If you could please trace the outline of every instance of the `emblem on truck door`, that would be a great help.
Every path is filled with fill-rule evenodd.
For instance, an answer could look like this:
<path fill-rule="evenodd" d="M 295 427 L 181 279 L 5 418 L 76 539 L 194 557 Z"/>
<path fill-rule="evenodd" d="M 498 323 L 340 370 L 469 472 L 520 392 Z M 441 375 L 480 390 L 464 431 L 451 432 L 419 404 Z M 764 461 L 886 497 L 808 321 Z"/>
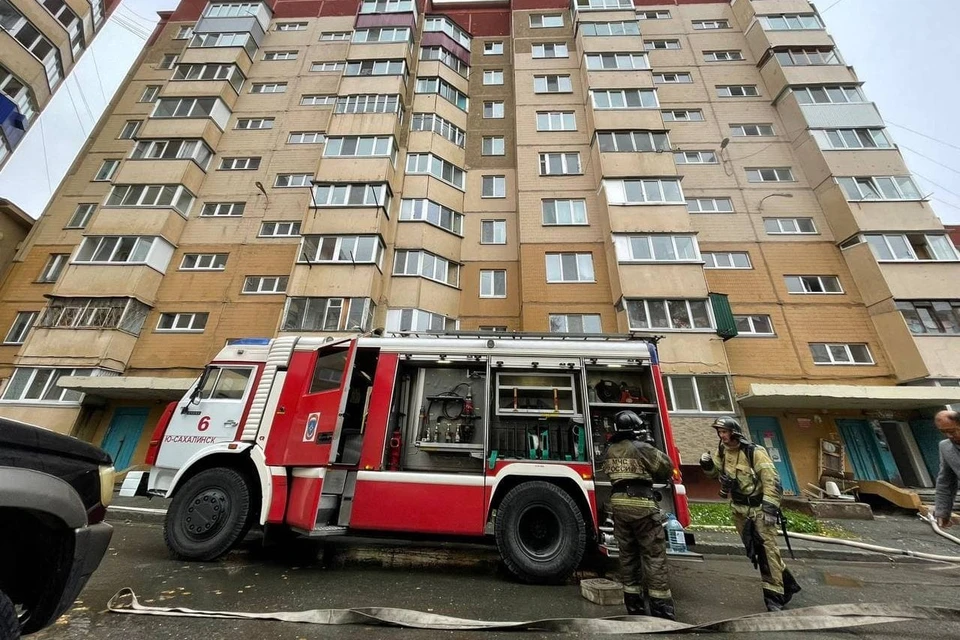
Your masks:
<path fill-rule="evenodd" d="M 309 414 L 306 422 L 303 440 L 305 442 L 312 442 L 315 438 L 317 433 L 317 429 L 320 417 L 320 412 Z"/>

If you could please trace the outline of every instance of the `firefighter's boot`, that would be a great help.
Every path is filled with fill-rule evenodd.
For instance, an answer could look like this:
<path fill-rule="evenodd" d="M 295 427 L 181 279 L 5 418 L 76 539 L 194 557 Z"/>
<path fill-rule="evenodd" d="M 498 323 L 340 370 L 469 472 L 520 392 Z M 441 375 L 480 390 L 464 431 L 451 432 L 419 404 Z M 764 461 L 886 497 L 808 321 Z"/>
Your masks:
<path fill-rule="evenodd" d="M 783 605 L 788 604 L 794 595 L 802 591 L 802 589 L 788 569 L 784 569 L 783 574 L 784 594 L 782 598 Z"/>
<path fill-rule="evenodd" d="M 672 598 L 666 599 L 654 598 L 650 598 L 650 610 L 652 616 L 674 621 L 676 620 L 674 602 Z"/>
<path fill-rule="evenodd" d="M 781 611 L 785 603 L 784 600 L 784 596 L 775 592 L 765 589 L 764 588 L 763 593 L 764 602 L 768 612 Z"/>
<path fill-rule="evenodd" d="M 645 615 L 644 600 L 642 594 L 636 593 L 624 592 L 624 602 L 628 615 Z"/>

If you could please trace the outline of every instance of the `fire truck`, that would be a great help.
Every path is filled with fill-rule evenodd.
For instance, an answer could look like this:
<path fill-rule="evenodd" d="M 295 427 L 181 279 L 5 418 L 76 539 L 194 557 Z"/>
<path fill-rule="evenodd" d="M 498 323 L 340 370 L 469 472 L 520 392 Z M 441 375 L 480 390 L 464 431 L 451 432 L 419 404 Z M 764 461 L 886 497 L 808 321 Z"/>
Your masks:
<path fill-rule="evenodd" d="M 589 544 L 615 554 L 615 542 L 604 524 L 610 485 L 598 469 L 617 411 L 633 409 L 651 429 L 657 446 L 667 453 L 676 467 L 673 482 L 658 488 L 662 508 L 687 526 L 689 514 L 666 405 L 655 341 L 627 336 L 573 336 L 460 332 L 439 334 L 402 334 L 343 338 L 295 337 L 231 340 L 179 401 L 169 405 L 155 429 L 147 455 L 148 472 L 130 473 L 120 495 L 147 495 L 171 498 L 163 531 L 167 546 L 179 558 L 206 561 L 228 552 L 254 525 L 283 528 L 311 538 L 357 534 L 399 537 L 406 535 L 494 539 L 506 567 L 519 579 L 537 584 L 564 581 L 579 565 Z"/>

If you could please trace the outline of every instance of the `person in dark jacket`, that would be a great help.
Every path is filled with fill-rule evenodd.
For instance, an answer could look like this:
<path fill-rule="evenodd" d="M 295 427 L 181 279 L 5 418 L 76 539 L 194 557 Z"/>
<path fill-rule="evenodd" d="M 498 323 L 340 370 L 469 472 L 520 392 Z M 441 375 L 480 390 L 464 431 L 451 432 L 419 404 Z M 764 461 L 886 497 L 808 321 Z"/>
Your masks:
<path fill-rule="evenodd" d="M 940 462 L 940 470 L 936 480 L 935 511 L 934 515 L 940 527 L 946 528 L 952 525 L 951 519 L 960 476 L 960 412 L 945 410 L 935 414 L 935 426 L 946 439 L 940 442 L 939 446 Z"/>

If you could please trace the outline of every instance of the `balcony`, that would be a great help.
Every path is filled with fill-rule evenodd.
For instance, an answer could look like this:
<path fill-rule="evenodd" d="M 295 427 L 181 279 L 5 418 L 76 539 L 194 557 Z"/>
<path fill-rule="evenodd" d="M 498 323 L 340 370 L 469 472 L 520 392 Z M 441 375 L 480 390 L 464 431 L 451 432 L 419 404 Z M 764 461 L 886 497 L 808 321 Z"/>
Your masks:
<path fill-rule="evenodd" d="M 177 244 L 186 225 L 186 219 L 172 208 L 141 208 L 101 207 L 94 216 L 85 230 L 85 235 L 101 235 L 156 236 L 162 237 L 173 244 Z"/>
<path fill-rule="evenodd" d="M 151 139 L 174 139 L 178 138 L 201 139 L 210 147 L 215 150 L 223 132 L 213 120 L 201 118 L 148 118 L 135 136 L 138 140 Z"/>
<path fill-rule="evenodd" d="M 598 130 L 650 130 L 661 131 L 666 130 L 659 108 L 647 109 L 595 109 L 588 103 L 586 113 L 588 132 L 591 136 Z"/>
<path fill-rule="evenodd" d="M 674 232 L 692 232 L 690 217 L 685 204 L 648 204 L 644 205 L 607 205 L 607 209 L 611 233 Z"/>
<path fill-rule="evenodd" d="M 809 14 L 814 12 L 813 8 L 808 0 L 764 0 L 758 5 L 751 1 L 738 1 L 733 4 L 732 8 L 740 23 L 746 25 L 751 23 L 757 14 L 757 7 L 761 8 L 764 15 L 787 14 Z"/>
<path fill-rule="evenodd" d="M 745 34 L 748 46 L 755 59 L 761 59 L 766 52 L 773 47 L 783 46 L 800 47 L 834 46 L 834 42 L 825 29 L 782 30 L 765 30 L 759 21 L 755 21 L 750 25 Z M 764 9 L 764 14 L 775 13 Z M 803 14 L 810 12 L 810 6 Z"/>
<path fill-rule="evenodd" d="M 426 222 L 418 221 L 405 221 L 397 226 L 395 245 L 402 247 L 418 247 L 453 261 L 461 261 L 461 250 L 463 239 L 459 236 Z"/>
<path fill-rule="evenodd" d="M 389 227 L 389 220 L 381 207 L 363 207 L 335 208 L 331 207 L 313 208 L 304 218 L 301 224 L 301 235 L 358 235 L 383 234 Z"/>
<path fill-rule="evenodd" d="M 390 308 L 420 308 L 449 317 L 459 317 L 461 292 L 459 288 L 439 283 L 422 277 L 410 276 L 395 276 L 391 278 L 390 299 Z"/>
<path fill-rule="evenodd" d="M 245 77 L 249 76 L 250 69 L 253 63 L 249 55 L 241 47 L 211 47 L 207 48 L 185 48 L 178 60 L 178 64 L 214 64 L 237 65 Z"/>
<path fill-rule="evenodd" d="M 708 292 L 701 263 L 690 263 L 654 262 L 640 263 L 619 262 L 616 267 L 620 278 L 619 287 L 624 297 L 631 298 L 705 298 Z"/>
<path fill-rule="evenodd" d="M 365 157 L 324 157 L 320 160 L 315 179 L 327 182 L 385 182 L 392 183 L 397 172 L 397 165 L 388 157 L 369 158 Z"/>
<path fill-rule="evenodd" d="M 339 263 L 312 263 L 312 265 L 298 263 L 294 265 L 288 282 L 287 297 L 358 297 L 379 300 L 383 290 L 383 274 L 376 265 L 367 263 L 353 265 L 347 262 Z"/>
<path fill-rule="evenodd" d="M 343 55 L 346 56 L 349 49 L 349 60 L 361 60 L 406 59 L 409 67 L 413 58 L 412 54 L 413 48 L 409 42 L 399 42 L 367 43 L 352 45 L 348 42 L 334 42 L 325 44 L 340 44 L 349 46 L 344 48 Z"/>
<path fill-rule="evenodd" d="M 46 364 L 66 365 L 87 368 L 107 368 L 121 371 L 125 369 L 137 341 L 137 336 L 114 329 L 79 329 L 34 327 L 19 354 L 20 366 L 42 366 Z"/>
<path fill-rule="evenodd" d="M 326 137 L 357 135 L 382 136 L 389 136 L 400 137 L 402 123 L 397 113 L 335 113 L 335 117 L 331 118 L 326 128 Z"/>
<path fill-rule="evenodd" d="M 54 295 L 65 297 L 88 297 L 93 290 L 101 295 L 113 297 L 130 297 L 138 299 L 151 306 L 155 303 L 157 291 L 164 275 L 150 266 L 139 264 L 96 265 L 80 264 L 69 264 L 54 289 Z"/>
<path fill-rule="evenodd" d="M 407 94 L 405 75 L 389 75 L 385 76 L 344 76 L 339 79 L 339 89 L 335 83 L 332 92 L 342 95 L 381 94 L 398 94 L 403 95 Z"/>
<path fill-rule="evenodd" d="M 198 193 L 202 182 L 206 176 L 206 172 L 192 159 L 166 159 L 162 160 L 154 159 L 127 159 L 121 165 L 114 179 L 117 184 L 181 184 L 193 193 Z"/>
<path fill-rule="evenodd" d="M 879 201 L 873 200 L 853 202 L 848 201 L 841 187 L 834 180 L 827 180 L 816 189 L 817 196 L 833 231 L 834 237 L 840 240 L 846 239 L 860 232 L 897 230 L 905 232 L 918 231 L 926 231 L 942 228 L 942 224 L 927 201 Z"/>
<path fill-rule="evenodd" d="M 663 177 L 677 175 L 677 168 L 671 151 L 657 152 L 601 152 L 595 140 L 591 148 L 592 161 L 599 167 L 603 178 L 629 178 L 637 176 L 648 176 Z"/>
<path fill-rule="evenodd" d="M 794 85 L 819 84 L 861 84 L 852 67 L 840 64 L 801 66 L 783 66 L 770 51 L 765 59 L 761 59 L 760 71 L 769 96 L 778 96 L 787 86 Z"/>
<path fill-rule="evenodd" d="M 417 69 L 417 77 L 421 78 L 432 77 L 438 77 L 465 95 L 469 95 L 469 81 L 454 70 L 441 62 L 436 60 L 423 60 L 419 62 Z"/>
<path fill-rule="evenodd" d="M 226 80 L 192 80 L 190 81 L 172 81 L 165 84 L 158 97 L 163 98 L 219 97 L 232 113 L 239 95 L 236 89 Z"/>

